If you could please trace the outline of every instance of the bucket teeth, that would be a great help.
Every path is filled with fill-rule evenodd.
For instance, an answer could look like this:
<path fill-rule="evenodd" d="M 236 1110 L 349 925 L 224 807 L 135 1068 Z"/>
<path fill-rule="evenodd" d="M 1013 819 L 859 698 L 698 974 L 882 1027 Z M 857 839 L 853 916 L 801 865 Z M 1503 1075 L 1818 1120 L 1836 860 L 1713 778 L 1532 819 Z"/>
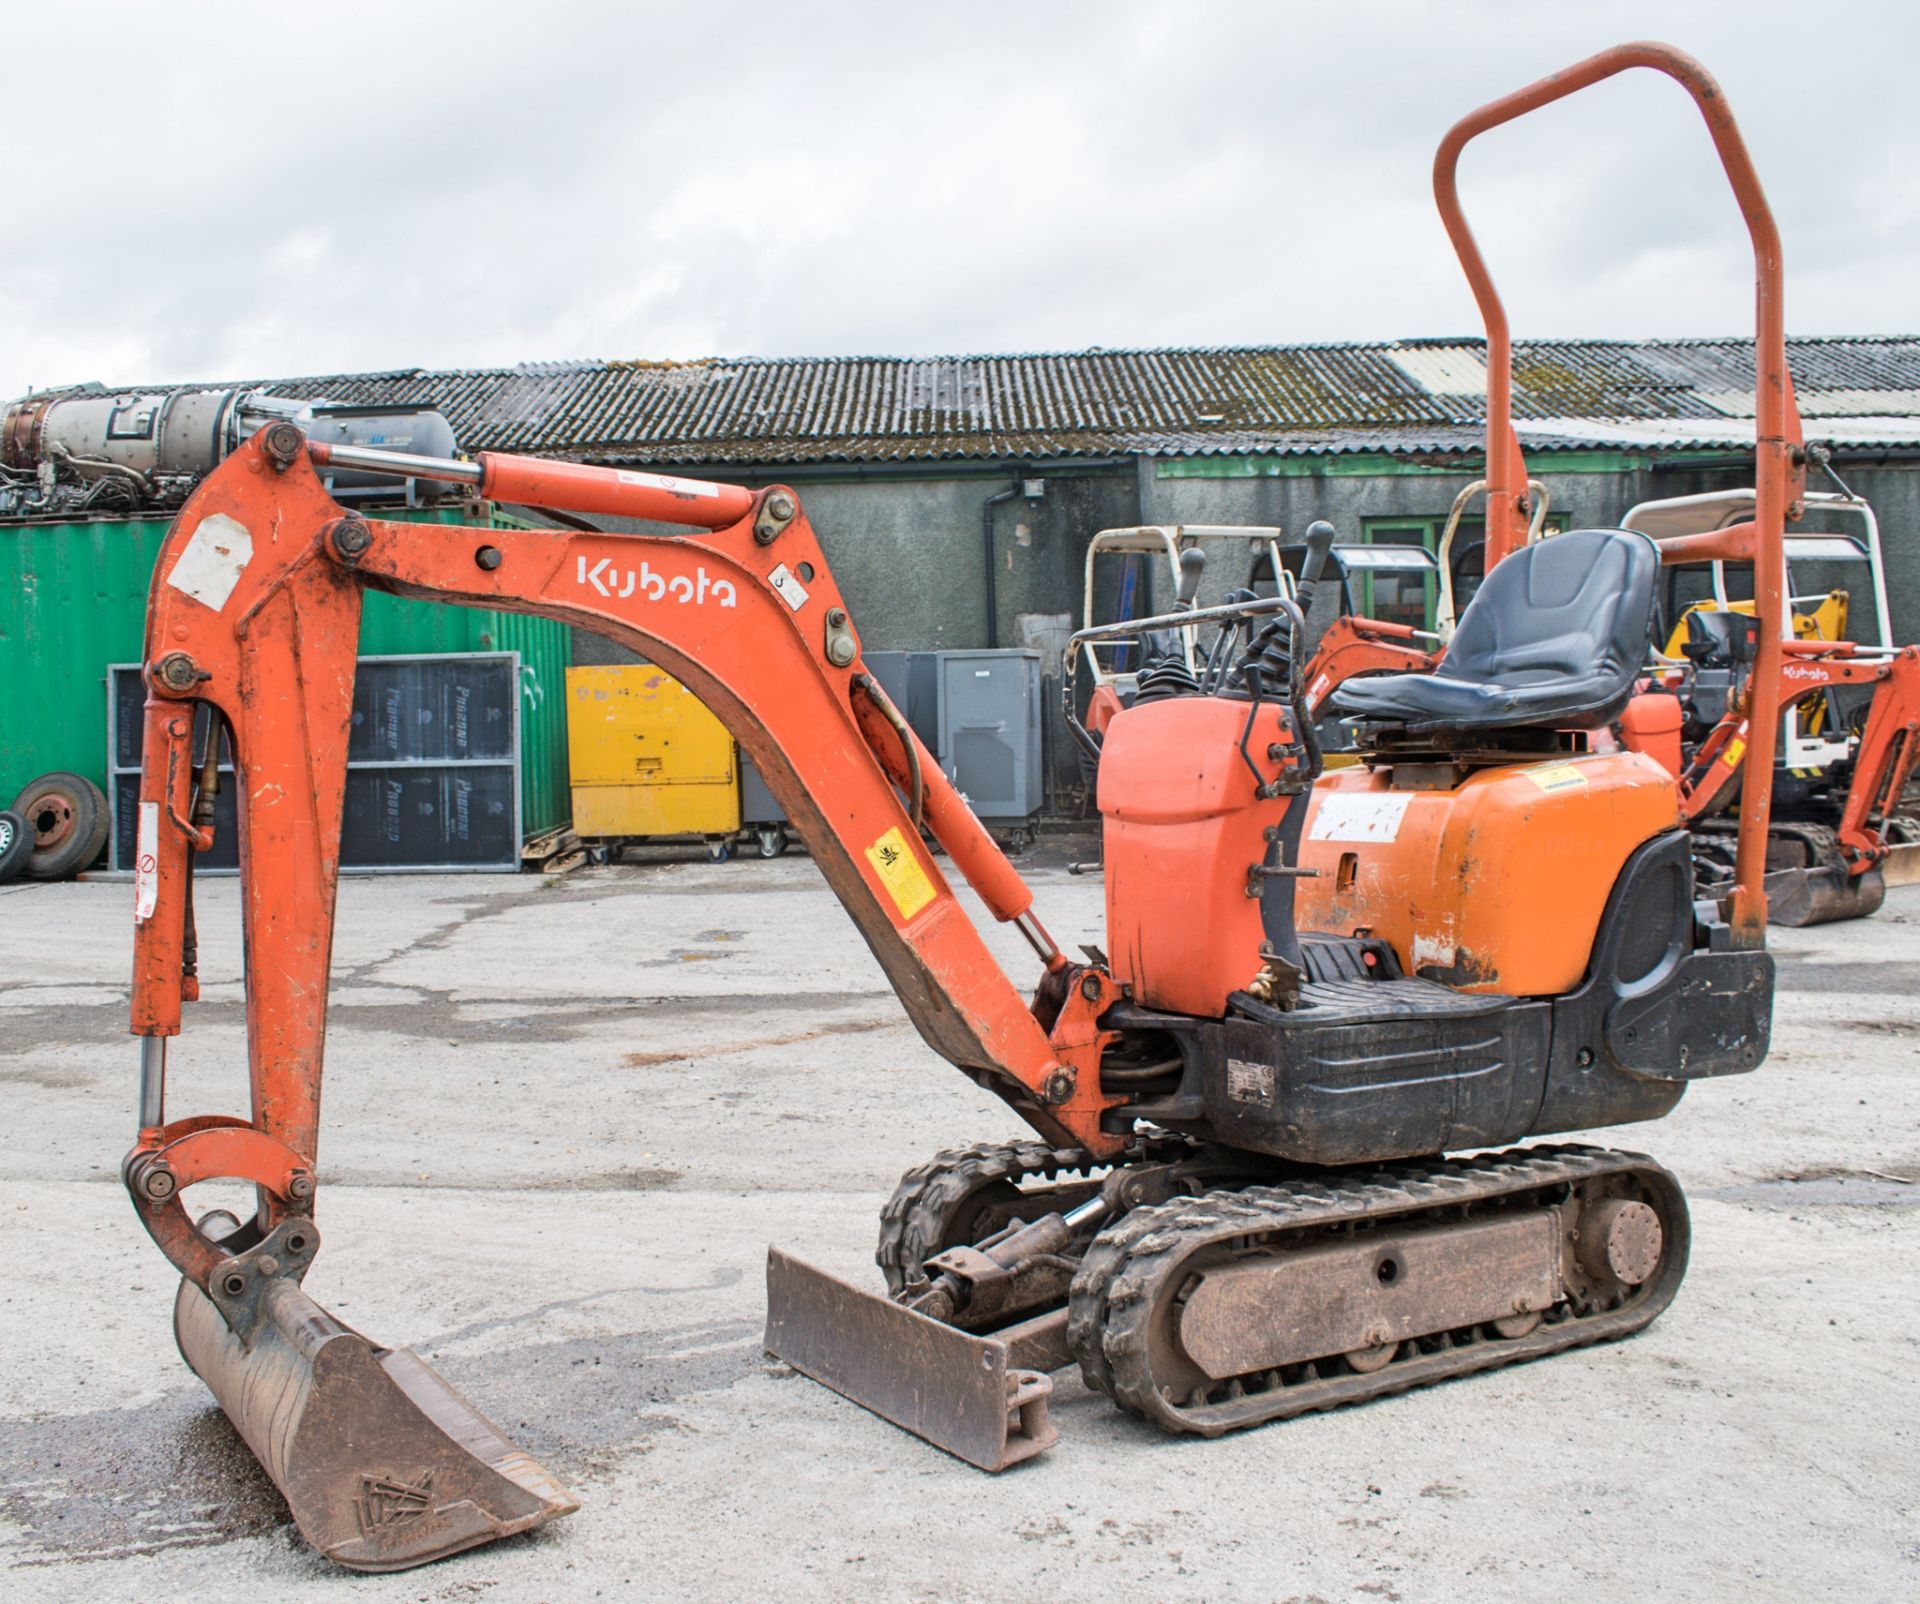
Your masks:
<path fill-rule="evenodd" d="M 192 1283 L 183 1280 L 175 1302 L 175 1332 L 183 1357 L 209 1388 L 282 1494 L 303 1537 L 324 1556 L 353 1570 L 402 1570 L 544 1524 L 579 1507 L 569 1492 L 411 1351 L 381 1348 L 336 1319 L 287 1278 L 266 1286 L 249 1342 L 235 1335 L 215 1305 Z"/>

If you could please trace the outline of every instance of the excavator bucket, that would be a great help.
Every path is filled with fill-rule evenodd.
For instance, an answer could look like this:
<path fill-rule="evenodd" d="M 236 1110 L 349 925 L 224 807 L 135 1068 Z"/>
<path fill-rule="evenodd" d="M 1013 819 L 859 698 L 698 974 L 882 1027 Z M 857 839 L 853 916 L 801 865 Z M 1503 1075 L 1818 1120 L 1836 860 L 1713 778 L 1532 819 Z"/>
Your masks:
<path fill-rule="evenodd" d="M 1867 917 L 1876 912 L 1884 900 L 1887 882 L 1879 868 L 1852 877 L 1843 865 L 1836 864 L 1772 872 L 1765 877 L 1769 922 L 1779 926 L 1802 927 Z"/>
<path fill-rule="evenodd" d="M 864 1290 L 774 1249 L 768 1250 L 766 1351 L 858 1404 L 979 1468 L 996 1472 L 1039 1454 L 1058 1440 L 1046 1414 L 1052 1379 L 1040 1371 L 1064 1363 L 1064 1311 L 988 1336 L 976 1336 Z"/>
<path fill-rule="evenodd" d="M 209 1388 L 288 1503 L 298 1531 L 318 1552 L 347 1568 L 373 1572 L 401 1570 L 540 1525 L 579 1507 L 567 1490 L 413 1353 L 380 1347 L 337 1320 L 288 1278 L 266 1286 L 248 1339 L 237 1336 L 216 1306 L 190 1281 L 182 1281 L 175 1303 L 175 1334 L 182 1356 Z"/>

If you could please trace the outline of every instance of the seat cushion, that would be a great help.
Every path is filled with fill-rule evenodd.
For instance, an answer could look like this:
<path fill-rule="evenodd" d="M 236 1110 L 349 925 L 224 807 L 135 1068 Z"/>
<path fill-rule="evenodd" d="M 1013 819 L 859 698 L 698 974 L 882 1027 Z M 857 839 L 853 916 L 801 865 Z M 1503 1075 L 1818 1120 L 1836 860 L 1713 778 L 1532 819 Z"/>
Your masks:
<path fill-rule="evenodd" d="M 1350 681 L 1336 692 L 1331 703 L 1340 716 L 1403 725 L 1408 729 L 1591 728 L 1614 720 L 1629 700 L 1648 650 L 1659 559 L 1657 548 L 1644 536 L 1621 530 L 1584 530 L 1555 535 L 1513 553 L 1497 564 L 1463 614 L 1440 667 L 1430 674 L 1377 676 Z"/>

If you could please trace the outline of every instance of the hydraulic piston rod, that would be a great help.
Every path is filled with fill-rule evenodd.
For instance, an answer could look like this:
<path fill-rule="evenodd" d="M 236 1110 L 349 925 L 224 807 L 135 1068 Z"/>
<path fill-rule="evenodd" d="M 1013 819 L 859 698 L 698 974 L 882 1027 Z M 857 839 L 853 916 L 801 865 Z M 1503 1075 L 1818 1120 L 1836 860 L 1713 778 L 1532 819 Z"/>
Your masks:
<path fill-rule="evenodd" d="M 760 497 L 741 485 L 511 454 L 482 452 L 475 462 L 448 461 L 369 448 L 310 442 L 307 449 L 314 464 L 402 478 L 426 478 L 465 484 L 496 501 L 716 529 L 739 522 L 751 512 Z M 781 526 L 796 510 L 787 497 L 788 511 L 779 517 Z M 785 495 L 776 491 L 769 501 Z"/>

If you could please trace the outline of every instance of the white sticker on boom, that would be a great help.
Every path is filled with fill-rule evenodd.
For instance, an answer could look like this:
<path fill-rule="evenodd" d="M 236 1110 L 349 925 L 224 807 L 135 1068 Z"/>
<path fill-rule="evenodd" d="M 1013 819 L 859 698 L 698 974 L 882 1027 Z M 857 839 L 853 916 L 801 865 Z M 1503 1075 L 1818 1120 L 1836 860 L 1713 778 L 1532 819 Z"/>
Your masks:
<path fill-rule="evenodd" d="M 1395 840 L 1413 798 L 1412 793 L 1346 794 L 1335 792 L 1322 796 L 1307 837 L 1311 840 L 1334 842 L 1382 842 Z"/>
<path fill-rule="evenodd" d="M 144 923 L 153 915 L 157 902 L 157 858 L 159 805 L 155 802 L 140 802 L 138 809 L 136 839 L 135 882 L 135 921 Z"/>
<path fill-rule="evenodd" d="M 798 612 L 807 602 L 809 593 L 784 563 L 776 567 L 768 576 L 769 583 L 793 611 Z"/>
<path fill-rule="evenodd" d="M 246 526 L 224 513 L 215 513 L 202 520 L 177 560 L 168 578 L 169 585 L 218 613 L 226 604 L 253 554 L 252 536 Z"/>
<path fill-rule="evenodd" d="M 684 498 L 717 498 L 721 491 L 716 483 L 628 470 L 617 470 L 617 478 L 620 483 L 641 488 L 659 490 Z"/>

